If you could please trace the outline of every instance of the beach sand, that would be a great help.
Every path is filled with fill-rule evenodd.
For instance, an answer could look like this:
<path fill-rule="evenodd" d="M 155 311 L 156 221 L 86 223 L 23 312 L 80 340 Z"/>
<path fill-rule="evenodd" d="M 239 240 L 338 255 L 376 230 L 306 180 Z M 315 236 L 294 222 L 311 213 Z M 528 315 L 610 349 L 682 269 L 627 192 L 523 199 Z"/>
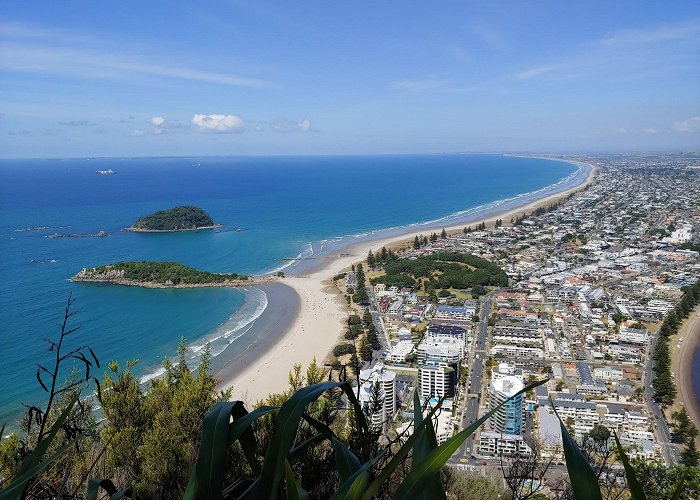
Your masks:
<path fill-rule="evenodd" d="M 419 231 L 411 230 L 401 235 L 361 242 L 350 246 L 341 253 L 327 256 L 315 269 L 301 276 L 283 278 L 281 282 L 293 288 L 300 298 L 299 314 L 283 335 L 275 335 L 277 341 L 265 343 L 263 354 L 256 360 L 252 358 L 238 364 L 246 367 L 219 371 L 216 375 L 221 381 L 221 387 L 233 387 L 233 398 L 250 402 L 261 400 L 271 393 L 288 389 L 288 374 L 296 363 L 301 363 L 304 369 L 314 358 L 321 364 L 343 333 L 345 322 L 350 310 L 340 291 L 332 281 L 332 277 L 350 269 L 351 265 L 363 261 L 370 250 L 375 252 L 385 246 L 391 248 L 409 247 L 417 234 L 429 235 L 433 231 L 440 232 L 441 226 L 434 227 L 424 227 Z M 496 219 L 502 219 L 507 222 L 512 217 L 531 212 L 537 208 L 548 205 L 562 199 L 592 182 L 598 167 L 590 164 L 591 170 L 586 180 L 578 186 L 500 213 L 493 212 L 486 221 L 487 225 L 493 225 Z M 450 234 L 460 233 L 466 224 L 444 228 Z M 482 219 L 471 221 L 471 224 L 481 223 Z"/>
<path fill-rule="evenodd" d="M 679 410 L 681 406 L 685 407 L 690 417 L 700 430 L 700 409 L 697 404 L 692 382 L 693 378 L 692 373 L 694 352 L 700 348 L 700 308 L 696 308 L 690 315 L 679 329 L 677 334 L 670 338 L 669 344 L 672 354 L 672 369 L 675 376 L 677 388 L 677 395 L 676 402 L 668 411 L 669 417 L 674 411 Z M 675 347 L 682 336 L 684 340 L 679 349 Z M 697 440 L 700 445 L 700 435 Z"/>

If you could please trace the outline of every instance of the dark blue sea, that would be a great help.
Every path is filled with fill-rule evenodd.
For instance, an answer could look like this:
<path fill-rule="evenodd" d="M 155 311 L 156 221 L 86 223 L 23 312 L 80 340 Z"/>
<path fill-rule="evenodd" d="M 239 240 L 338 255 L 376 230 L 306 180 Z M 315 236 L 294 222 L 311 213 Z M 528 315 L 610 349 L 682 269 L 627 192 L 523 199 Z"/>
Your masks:
<path fill-rule="evenodd" d="M 90 159 L 0 160 L 0 331 L 2 355 L 0 366 L 0 422 L 10 422 L 20 412 L 20 402 L 35 402 L 42 397 L 35 380 L 35 362 L 50 362 L 42 338 L 56 337 L 66 300 L 71 292 L 78 313 L 72 324 L 82 325 L 75 341 L 90 345 L 103 361 L 140 359 L 136 369 L 142 377 L 153 375 L 164 358 L 173 354 L 181 336 L 186 338 L 193 363 L 205 342 L 210 340 L 214 356 L 242 337 L 267 303 L 266 295 L 258 289 L 155 290 L 68 282 L 82 268 L 125 260 L 168 260 L 211 271 L 263 274 L 290 264 L 285 258 L 319 256 L 360 240 L 400 232 L 412 224 L 424 224 L 427 229 L 471 218 L 578 184 L 588 174 L 587 167 L 558 161 L 491 155 L 439 155 L 429 156 Z M 125 231 L 139 216 L 185 203 L 200 206 L 210 213 L 221 229 L 169 234 L 139 234 Z M 303 260 L 284 271 L 302 273 L 312 260 Z M 115 175 L 96 175 L 96 170 L 114 169 Z M 110 233 L 105 237 L 92 237 L 101 230 Z"/>

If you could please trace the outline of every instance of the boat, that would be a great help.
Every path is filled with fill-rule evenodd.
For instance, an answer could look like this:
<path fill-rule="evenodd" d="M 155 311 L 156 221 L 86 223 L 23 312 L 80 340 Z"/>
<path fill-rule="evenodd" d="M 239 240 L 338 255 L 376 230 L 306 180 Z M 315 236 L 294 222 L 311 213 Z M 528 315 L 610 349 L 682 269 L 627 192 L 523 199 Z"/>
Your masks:
<path fill-rule="evenodd" d="M 97 169 L 96 174 L 105 175 L 112 175 L 116 173 L 116 172 L 110 169 L 106 170 L 98 170 Z"/>

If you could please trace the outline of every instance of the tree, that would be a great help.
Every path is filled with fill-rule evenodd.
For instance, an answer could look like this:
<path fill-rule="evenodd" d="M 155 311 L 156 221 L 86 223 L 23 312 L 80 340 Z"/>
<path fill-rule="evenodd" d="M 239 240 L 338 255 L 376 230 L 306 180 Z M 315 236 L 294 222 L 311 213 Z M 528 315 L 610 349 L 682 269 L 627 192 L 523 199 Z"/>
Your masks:
<path fill-rule="evenodd" d="M 366 362 L 371 362 L 373 355 L 372 348 L 366 336 L 361 339 L 359 351 L 361 359 Z"/>
<path fill-rule="evenodd" d="M 413 249 L 417 249 L 416 250 L 420 248 L 420 241 L 417 235 L 416 235 L 414 239 L 413 245 Z"/>
<path fill-rule="evenodd" d="M 531 455 L 520 454 L 514 457 L 510 460 L 504 460 L 503 455 L 499 458 L 505 484 L 511 493 L 511 497 L 515 500 L 523 500 L 528 499 L 540 494 L 546 485 L 545 478 L 553 463 L 555 453 L 544 458 L 542 451 L 544 447 L 540 441 L 531 440 L 528 445 L 532 451 Z"/>
<path fill-rule="evenodd" d="M 414 363 L 417 361 L 418 357 L 417 353 L 411 353 L 405 356 L 405 362 L 408 363 Z"/>
<path fill-rule="evenodd" d="M 440 236 L 441 239 L 446 239 L 447 235 L 445 228 L 442 228 L 442 230 Z"/>
<path fill-rule="evenodd" d="M 362 319 L 362 324 L 363 324 L 365 328 L 369 328 L 373 323 L 373 318 L 369 308 L 365 308 Z"/>
<path fill-rule="evenodd" d="M 685 407 L 680 410 L 672 413 L 674 431 L 672 433 L 673 441 L 680 444 L 685 444 L 692 433 L 691 427 L 694 427 Z"/>
<path fill-rule="evenodd" d="M 457 473 L 450 467 L 443 467 L 441 470 L 441 482 L 446 493 L 448 500 L 499 500 L 507 497 L 507 492 L 498 484 L 490 478 Z"/>
<path fill-rule="evenodd" d="M 665 500 L 673 497 L 675 493 L 680 493 L 680 500 L 696 500 L 700 495 L 700 469 L 696 467 L 687 467 L 683 465 L 677 465 L 670 468 L 660 462 L 640 459 L 633 459 L 631 463 L 635 471 L 638 480 L 647 500 Z"/>
<path fill-rule="evenodd" d="M 375 265 L 375 259 L 371 249 L 368 251 L 367 260 L 367 264 L 369 268 L 373 268 Z"/>
<path fill-rule="evenodd" d="M 681 454 L 681 463 L 689 467 L 697 467 L 700 462 L 700 454 L 695 446 L 694 439 L 691 442 L 687 443 L 684 449 Z"/>

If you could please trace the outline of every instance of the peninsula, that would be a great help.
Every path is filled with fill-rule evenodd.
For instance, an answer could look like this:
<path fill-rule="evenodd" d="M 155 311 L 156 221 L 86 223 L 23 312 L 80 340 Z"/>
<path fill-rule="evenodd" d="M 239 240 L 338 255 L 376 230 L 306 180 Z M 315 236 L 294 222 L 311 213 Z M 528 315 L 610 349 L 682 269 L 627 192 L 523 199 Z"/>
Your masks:
<path fill-rule="evenodd" d="M 199 270 L 174 262 L 142 261 L 125 261 L 117 263 L 90 268 L 84 268 L 70 280 L 76 282 L 92 282 L 151 288 L 188 288 L 238 286 L 256 284 L 270 279 L 251 279 L 246 276 L 233 273 L 213 273 Z"/>
<path fill-rule="evenodd" d="M 165 232 L 188 231 L 221 227 L 221 225 L 215 224 L 209 214 L 199 207 L 191 206 L 179 206 L 168 210 L 162 210 L 140 218 L 128 229 L 137 232 Z"/>

